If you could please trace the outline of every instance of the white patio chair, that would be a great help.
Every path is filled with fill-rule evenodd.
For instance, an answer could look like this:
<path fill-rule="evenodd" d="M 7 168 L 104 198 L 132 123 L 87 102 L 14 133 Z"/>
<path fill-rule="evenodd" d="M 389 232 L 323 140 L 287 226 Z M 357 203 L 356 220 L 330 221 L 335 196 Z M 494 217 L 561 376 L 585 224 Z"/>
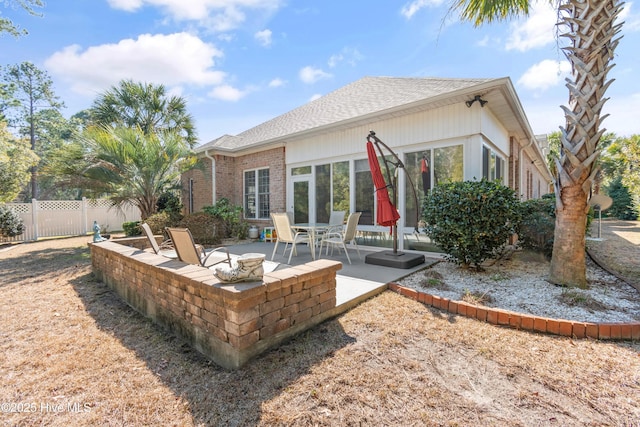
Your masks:
<path fill-rule="evenodd" d="M 286 213 L 272 213 L 271 215 L 276 233 L 276 240 L 271 259 L 273 261 L 279 243 L 281 242 L 285 243 L 285 249 L 283 253 L 283 257 L 285 255 L 288 245 L 292 244 L 288 262 L 290 264 L 292 255 L 296 254 L 296 244 L 301 243 L 310 243 L 309 233 L 303 232 L 296 232 L 292 229 L 289 217 Z"/>
<path fill-rule="evenodd" d="M 322 253 L 322 249 L 325 244 L 327 245 L 327 254 L 328 252 L 328 246 L 331 246 L 332 250 L 336 247 L 344 249 L 345 253 L 350 264 L 351 262 L 347 249 L 346 244 L 349 243 L 355 246 L 359 257 L 361 258 L 358 246 L 355 237 L 358 222 L 362 212 L 356 212 L 350 214 L 347 220 L 347 224 L 345 230 L 342 232 L 330 232 L 324 234 L 320 244 L 320 253 Z"/>

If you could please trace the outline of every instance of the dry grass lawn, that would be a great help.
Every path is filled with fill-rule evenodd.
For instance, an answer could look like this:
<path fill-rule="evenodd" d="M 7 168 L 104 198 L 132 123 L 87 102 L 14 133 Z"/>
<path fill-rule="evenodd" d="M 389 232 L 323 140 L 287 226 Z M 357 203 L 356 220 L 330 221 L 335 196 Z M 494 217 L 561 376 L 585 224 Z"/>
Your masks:
<path fill-rule="evenodd" d="M 574 340 L 501 328 L 436 311 L 388 291 L 333 320 L 328 321 L 254 360 L 243 369 L 231 372 L 215 366 L 176 338 L 147 321 L 122 302 L 112 291 L 92 277 L 86 237 L 24 244 L 0 253 L 0 424 L 13 426 L 152 425 L 172 426 L 339 425 L 412 426 L 492 426 L 607 426 L 640 425 L 640 343 Z"/>

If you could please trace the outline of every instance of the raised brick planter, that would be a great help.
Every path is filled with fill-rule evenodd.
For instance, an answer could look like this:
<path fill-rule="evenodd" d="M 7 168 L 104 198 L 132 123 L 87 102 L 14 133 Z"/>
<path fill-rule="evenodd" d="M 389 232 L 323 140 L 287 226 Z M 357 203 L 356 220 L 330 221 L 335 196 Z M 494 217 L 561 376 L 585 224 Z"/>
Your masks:
<path fill-rule="evenodd" d="M 552 319 L 506 311 L 501 309 L 482 306 L 476 306 L 460 301 L 453 301 L 401 286 L 395 283 L 389 283 L 389 289 L 402 295 L 438 309 L 496 325 L 507 326 L 517 329 L 576 338 L 591 338 L 603 340 L 640 340 L 640 322 L 620 323 L 600 323 L 582 322 L 558 319 Z"/>
<path fill-rule="evenodd" d="M 113 289 L 131 306 L 145 316 L 187 340 L 193 347 L 227 370 L 239 368 L 252 358 L 300 332 L 336 315 L 336 271 L 343 267 L 339 261 L 321 260 L 265 274 L 262 283 L 223 284 L 206 268 L 187 264 L 132 247 L 124 246 L 113 241 L 90 244 L 93 270 L 97 278 Z"/>

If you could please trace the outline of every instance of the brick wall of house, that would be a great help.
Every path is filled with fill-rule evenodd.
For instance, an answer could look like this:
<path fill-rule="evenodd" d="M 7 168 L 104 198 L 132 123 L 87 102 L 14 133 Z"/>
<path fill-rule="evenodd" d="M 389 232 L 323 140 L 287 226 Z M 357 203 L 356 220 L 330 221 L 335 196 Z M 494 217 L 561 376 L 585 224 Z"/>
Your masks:
<path fill-rule="evenodd" d="M 236 285 L 220 283 L 209 269 L 184 263 L 110 241 L 90 245 L 93 270 L 98 279 L 113 289 L 131 306 L 150 319 L 182 337 L 203 354 L 227 369 L 239 368 L 250 359 L 294 335 L 335 315 L 336 299 L 336 271 L 342 267 L 338 261 L 319 260 L 299 266 L 276 271 L 264 275 L 263 281 Z"/>
<path fill-rule="evenodd" d="M 237 157 L 214 155 L 215 160 L 216 198 L 227 198 L 235 205 L 243 206 L 244 185 L 244 171 L 263 168 L 269 168 L 270 182 L 270 212 L 282 212 L 286 211 L 285 204 L 286 167 L 285 160 L 285 147 L 279 147 L 273 149 Z M 198 212 L 205 206 L 213 204 L 212 196 L 211 171 L 211 160 L 202 155 L 202 161 L 205 166 L 202 172 L 198 170 L 190 171 L 183 175 L 182 183 L 183 193 L 183 204 L 188 207 L 188 191 L 189 179 L 194 179 L 194 212 Z M 270 220 L 248 222 L 263 226 L 271 224 Z"/>
<path fill-rule="evenodd" d="M 185 209 L 185 213 L 200 212 L 204 206 L 211 205 L 212 195 L 212 182 L 211 163 L 209 159 L 204 158 L 202 162 L 202 168 L 190 170 L 182 174 L 181 180 L 182 194 L 182 202 Z M 190 208 L 190 203 L 189 192 L 192 192 L 193 204 Z"/>

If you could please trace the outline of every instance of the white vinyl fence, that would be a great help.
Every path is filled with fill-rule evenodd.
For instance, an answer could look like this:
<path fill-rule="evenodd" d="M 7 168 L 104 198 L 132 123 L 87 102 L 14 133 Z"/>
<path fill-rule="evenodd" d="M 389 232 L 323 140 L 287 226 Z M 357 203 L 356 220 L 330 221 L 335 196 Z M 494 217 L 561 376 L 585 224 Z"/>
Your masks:
<path fill-rule="evenodd" d="M 31 203 L 9 203 L 5 205 L 15 211 L 23 219 L 25 231 L 22 235 L 7 239 L 11 241 L 31 241 L 39 238 L 65 236 L 78 236 L 93 232 L 93 221 L 97 221 L 103 234 L 122 230 L 124 222 L 141 220 L 139 209 L 132 205 L 126 205 L 121 208 L 112 206 L 111 202 L 105 199 L 91 200 L 84 198 L 80 200 L 60 200 L 42 201 L 33 199 Z"/>

